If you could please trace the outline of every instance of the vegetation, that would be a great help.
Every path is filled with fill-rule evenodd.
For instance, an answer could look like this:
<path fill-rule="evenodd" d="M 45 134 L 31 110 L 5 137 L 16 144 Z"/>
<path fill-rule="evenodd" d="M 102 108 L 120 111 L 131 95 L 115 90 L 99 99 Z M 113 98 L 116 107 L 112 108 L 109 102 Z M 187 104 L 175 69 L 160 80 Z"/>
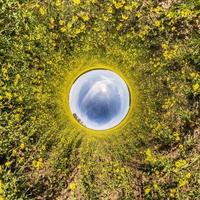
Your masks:
<path fill-rule="evenodd" d="M 127 199 L 200 199 L 200 67 L 200 0 L 171 0 L 167 1 L 149 0 L 42 0 L 0 0 L 0 179 L 0 200 L 49 199 L 57 200 L 66 199 L 100 199 L 104 200 Z M 73 117 L 69 110 L 67 97 L 70 85 L 76 76 L 86 69 L 98 66 L 106 66 L 122 74 L 125 78 L 131 89 L 133 99 L 132 108 L 124 125 L 112 130 L 103 132 L 92 132 L 83 128 L 73 121 Z"/>

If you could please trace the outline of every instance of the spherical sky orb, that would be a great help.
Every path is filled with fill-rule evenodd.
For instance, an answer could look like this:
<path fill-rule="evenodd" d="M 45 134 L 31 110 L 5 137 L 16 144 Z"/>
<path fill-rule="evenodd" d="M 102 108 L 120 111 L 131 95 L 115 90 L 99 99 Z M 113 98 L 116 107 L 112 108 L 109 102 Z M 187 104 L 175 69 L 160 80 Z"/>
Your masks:
<path fill-rule="evenodd" d="M 130 94 L 127 85 L 123 79 L 118 75 L 112 71 L 103 69 L 96 69 L 87 72 L 78 77 L 73 84 L 70 91 L 69 98 L 69 103 L 70 109 L 73 115 L 79 123 L 86 127 L 90 129 L 97 130 L 105 130 L 110 129 L 116 126 L 124 119 L 127 114 L 129 110 L 130 104 Z"/>

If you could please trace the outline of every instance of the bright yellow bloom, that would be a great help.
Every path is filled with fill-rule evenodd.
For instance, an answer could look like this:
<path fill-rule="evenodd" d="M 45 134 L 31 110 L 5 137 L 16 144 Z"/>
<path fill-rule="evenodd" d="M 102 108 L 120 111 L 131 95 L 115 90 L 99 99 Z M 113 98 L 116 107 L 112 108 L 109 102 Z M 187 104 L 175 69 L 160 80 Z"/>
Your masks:
<path fill-rule="evenodd" d="M 25 149 L 25 144 L 23 143 L 20 144 L 20 148 L 21 150 Z"/>
<path fill-rule="evenodd" d="M 191 173 L 188 173 L 184 176 L 188 179 L 191 177 Z"/>
<path fill-rule="evenodd" d="M 56 0 L 55 3 L 55 4 L 57 7 L 61 6 L 61 0 Z"/>
<path fill-rule="evenodd" d="M 75 190 L 76 188 L 76 184 L 74 183 L 70 183 L 68 187 L 69 187 L 70 190 Z"/>
<path fill-rule="evenodd" d="M 19 81 L 21 77 L 20 74 L 17 74 L 14 81 L 14 86 L 16 87 L 17 86 Z"/>
<path fill-rule="evenodd" d="M 128 16 L 126 15 L 122 15 L 122 19 L 127 20 L 128 18 Z"/>
<path fill-rule="evenodd" d="M 59 23 L 61 26 L 64 25 L 64 20 L 59 20 Z"/>
<path fill-rule="evenodd" d="M 81 17 L 84 21 L 88 21 L 90 19 L 88 13 L 81 13 L 80 17 L 81 15 Z"/>
<path fill-rule="evenodd" d="M 149 187 L 147 187 L 144 192 L 145 192 L 145 195 L 149 194 L 149 193 L 151 190 L 151 188 Z"/>
<path fill-rule="evenodd" d="M 8 100 L 11 100 L 12 98 L 12 94 L 9 92 L 5 92 L 5 95 Z"/>
<path fill-rule="evenodd" d="M 41 7 L 40 6 L 39 11 L 41 15 L 45 15 L 46 13 L 46 9 L 43 7 Z"/>
<path fill-rule="evenodd" d="M 184 166 L 185 164 L 186 166 L 186 161 L 184 160 L 178 160 L 175 164 L 176 169 L 177 168 L 180 168 Z"/>
<path fill-rule="evenodd" d="M 198 91 L 200 87 L 199 84 L 200 83 L 196 83 L 192 85 L 193 91 L 196 92 Z"/>
<path fill-rule="evenodd" d="M 156 27 L 160 27 L 161 23 L 161 21 L 160 20 L 156 20 L 154 23 L 154 24 Z"/>
<path fill-rule="evenodd" d="M 4 188 L 3 190 L 4 186 L 1 180 L 0 181 L 0 195 L 2 195 L 4 191 Z"/>
<path fill-rule="evenodd" d="M 180 179 L 178 186 L 179 188 L 184 186 L 189 182 L 185 179 L 181 180 Z"/>
<path fill-rule="evenodd" d="M 6 167 L 9 168 L 11 166 L 12 162 L 13 161 L 7 161 L 5 164 Z"/>
<path fill-rule="evenodd" d="M 81 3 L 81 0 L 72 0 L 76 5 L 77 3 L 77 5 Z"/>

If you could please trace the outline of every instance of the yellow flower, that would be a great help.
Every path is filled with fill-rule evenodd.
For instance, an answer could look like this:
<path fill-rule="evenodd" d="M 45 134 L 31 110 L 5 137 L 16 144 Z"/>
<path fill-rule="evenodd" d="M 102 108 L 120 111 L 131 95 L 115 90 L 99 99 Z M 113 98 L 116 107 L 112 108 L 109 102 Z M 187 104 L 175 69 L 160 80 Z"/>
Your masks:
<path fill-rule="evenodd" d="M 118 31 L 122 28 L 122 24 L 120 22 L 116 28 Z"/>
<path fill-rule="evenodd" d="M 179 147 L 180 150 L 183 150 L 184 148 L 182 144 L 180 144 Z"/>
<path fill-rule="evenodd" d="M 159 6 L 154 9 L 154 10 L 156 14 L 160 14 L 161 11 L 162 13 L 162 7 Z"/>
<path fill-rule="evenodd" d="M 116 9 L 122 8 L 124 6 L 125 2 L 126 1 L 122 0 L 118 2 L 115 0 L 113 0 L 113 3 Z"/>
<path fill-rule="evenodd" d="M 23 150 L 25 149 L 25 144 L 23 143 L 20 144 L 20 149 Z"/>
<path fill-rule="evenodd" d="M 55 4 L 57 7 L 61 6 L 61 0 L 56 0 L 55 3 Z"/>
<path fill-rule="evenodd" d="M 176 142 L 180 141 L 180 134 L 177 132 L 176 131 L 173 135 L 175 139 Z"/>
<path fill-rule="evenodd" d="M 35 3 L 35 7 L 38 8 L 40 7 L 39 3 Z"/>
<path fill-rule="evenodd" d="M 73 23 L 74 22 L 68 22 L 67 24 L 67 28 L 70 29 L 72 27 Z"/>
<path fill-rule="evenodd" d="M 81 0 L 72 0 L 76 5 L 77 3 L 77 5 L 81 3 Z"/>
<path fill-rule="evenodd" d="M 178 168 L 180 168 L 187 164 L 185 160 L 180 160 L 182 159 L 178 160 L 175 164 L 175 167 Z"/>
<path fill-rule="evenodd" d="M 180 13 L 181 17 L 187 17 L 192 16 L 193 13 L 192 10 L 191 10 L 187 8 L 186 8 L 182 10 L 181 11 Z"/>
<path fill-rule="evenodd" d="M 174 26 L 170 29 L 173 31 L 175 31 L 176 27 Z"/>
<path fill-rule="evenodd" d="M 11 100 L 12 98 L 12 94 L 9 92 L 5 92 L 5 95 L 8 100 Z"/>
<path fill-rule="evenodd" d="M 143 15 L 139 12 L 136 12 L 135 16 L 139 18 Z"/>
<path fill-rule="evenodd" d="M 154 24 L 156 27 L 160 27 L 161 23 L 161 21 L 160 20 L 156 20 L 154 23 Z"/>
<path fill-rule="evenodd" d="M 191 173 L 187 173 L 185 176 L 186 179 L 189 179 L 191 177 Z"/>
<path fill-rule="evenodd" d="M 166 44 L 163 44 L 161 45 L 164 50 L 166 50 L 170 47 Z"/>
<path fill-rule="evenodd" d="M 147 187 L 144 192 L 145 192 L 145 195 L 149 194 L 149 193 L 151 190 L 151 188 L 149 187 Z"/>
<path fill-rule="evenodd" d="M 22 96 L 19 96 L 18 99 L 19 102 L 22 102 L 23 100 Z"/>
<path fill-rule="evenodd" d="M 17 86 L 19 81 L 21 77 L 20 74 L 17 74 L 14 81 L 14 86 L 16 87 Z"/>
<path fill-rule="evenodd" d="M 60 29 L 61 32 L 66 32 L 67 30 L 67 28 L 65 27 L 63 27 L 61 28 Z"/>
<path fill-rule="evenodd" d="M 131 4 L 132 8 L 137 8 L 138 7 L 138 3 L 136 1 L 132 1 L 132 6 Z"/>
<path fill-rule="evenodd" d="M 59 23 L 61 26 L 64 25 L 64 20 L 59 20 Z"/>
<path fill-rule="evenodd" d="M 127 20 L 128 18 L 128 16 L 123 14 L 122 17 L 122 19 Z"/>
<path fill-rule="evenodd" d="M 39 11 L 41 15 L 45 15 L 46 13 L 46 9 L 43 7 L 41 7 L 40 6 Z"/>
<path fill-rule="evenodd" d="M 146 151 L 146 157 L 145 161 L 150 162 L 155 162 L 155 159 L 153 155 L 152 154 L 151 148 L 150 150 L 149 147 Z"/>
<path fill-rule="evenodd" d="M 84 21 L 88 21 L 90 19 L 88 13 L 81 13 L 80 17 L 81 15 L 81 17 Z"/>
<path fill-rule="evenodd" d="M 54 24 L 55 21 L 53 17 L 50 18 L 50 23 L 53 24 Z"/>
<path fill-rule="evenodd" d="M 74 183 L 70 183 L 69 186 L 70 191 L 71 190 L 75 190 L 76 188 L 76 184 Z"/>
<path fill-rule="evenodd" d="M 32 163 L 32 166 L 37 169 L 39 169 L 43 166 L 43 162 L 42 158 L 40 158 L 36 161 L 35 159 Z"/>
<path fill-rule="evenodd" d="M 18 122 L 20 119 L 20 114 L 15 114 L 15 120 Z"/>
<path fill-rule="evenodd" d="M 148 148 L 146 151 L 146 155 L 147 157 L 151 157 L 152 155 L 151 149 Z"/>
<path fill-rule="evenodd" d="M 17 154 L 17 152 L 15 148 L 12 152 L 12 156 L 16 156 Z"/>
<path fill-rule="evenodd" d="M 107 10 L 109 14 L 110 12 L 110 15 L 113 11 L 112 7 L 108 7 L 108 9 Z"/>
<path fill-rule="evenodd" d="M 0 195 L 0 200 L 5 200 L 5 198 L 4 197 Z"/>
<path fill-rule="evenodd" d="M 126 5 L 124 8 L 125 10 L 130 11 L 132 10 L 132 6 L 130 5 Z"/>
<path fill-rule="evenodd" d="M 170 197 L 174 197 L 175 193 L 176 193 L 176 189 L 175 188 L 171 188 L 173 189 L 170 189 Z"/>
<path fill-rule="evenodd" d="M 179 188 L 184 186 L 189 182 L 185 179 L 181 180 L 180 179 L 178 186 Z"/>
<path fill-rule="evenodd" d="M 4 191 L 4 186 L 1 180 L 0 181 L 0 195 L 2 195 Z"/>
<path fill-rule="evenodd" d="M 72 22 L 70 23 L 75 23 L 78 19 L 78 17 L 77 16 L 73 16 L 72 18 Z"/>
<path fill-rule="evenodd" d="M 198 91 L 200 87 L 199 88 L 199 83 L 196 83 L 192 85 L 193 91 L 196 92 Z"/>
<path fill-rule="evenodd" d="M 157 183 L 154 183 L 153 186 L 156 191 L 160 190 L 159 189 L 159 187 Z"/>
<path fill-rule="evenodd" d="M 12 162 L 13 161 L 7 161 L 5 164 L 6 167 L 9 168 L 11 166 Z"/>

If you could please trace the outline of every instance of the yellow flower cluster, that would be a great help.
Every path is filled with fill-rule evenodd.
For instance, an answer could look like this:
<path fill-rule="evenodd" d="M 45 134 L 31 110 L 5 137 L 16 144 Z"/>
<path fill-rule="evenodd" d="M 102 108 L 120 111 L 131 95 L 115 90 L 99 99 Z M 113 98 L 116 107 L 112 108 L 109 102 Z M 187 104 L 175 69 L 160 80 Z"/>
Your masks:
<path fill-rule="evenodd" d="M 184 178 L 179 181 L 178 186 L 180 188 L 186 185 L 187 183 L 188 185 L 188 182 L 191 176 L 191 173 L 186 173 L 188 174 L 185 174 Z"/>
<path fill-rule="evenodd" d="M 42 168 L 43 164 L 43 159 L 41 158 L 37 159 L 39 160 L 35 160 L 32 162 L 32 166 L 37 169 L 38 169 Z"/>
<path fill-rule="evenodd" d="M 2 181 L 0 179 L 0 200 L 5 200 L 4 195 L 4 185 Z"/>

